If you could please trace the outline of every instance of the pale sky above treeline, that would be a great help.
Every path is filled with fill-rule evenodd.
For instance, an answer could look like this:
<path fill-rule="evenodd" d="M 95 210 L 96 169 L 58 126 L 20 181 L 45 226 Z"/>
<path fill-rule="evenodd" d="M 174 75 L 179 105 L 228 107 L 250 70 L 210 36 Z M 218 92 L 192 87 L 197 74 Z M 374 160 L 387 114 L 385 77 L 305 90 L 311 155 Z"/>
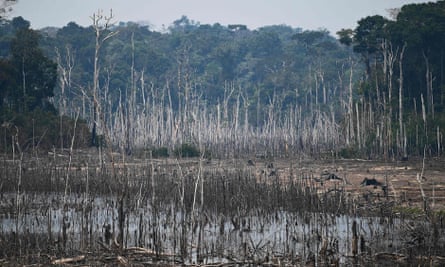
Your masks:
<path fill-rule="evenodd" d="M 31 22 L 31 28 L 38 29 L 48 26 L 62 27 L 72 21 L 83 26 L 91 25 L 91 15 L 99 10 L 103 10 L 108 15 L 111 8 L 117 22 L 122 21 L 142 22 L 150 25 L 151 29 L 158 30 L 166 29 L 176 20 L 185 15 L 191 20 L 204 24 L 210 24 L 219 23 L 223 25 L 234 24 L 243 24 L 252 30 L 264 26 L 285 24 L 295 28 L 301 28 L 305 30 L 313 30 L 326 29 L 333 35 L 343 28 L 355 28 L 358 20 L 367 16 L 376 15 L 389 16 L 388 9 L 399 8 L 406 4 L 428 2 L 432 1 L 412 0 L 318 0 L 221 0 L 217 1 L 211 0 L 105 0 L 19 0 L 9 17 L 21 16 Z"/>

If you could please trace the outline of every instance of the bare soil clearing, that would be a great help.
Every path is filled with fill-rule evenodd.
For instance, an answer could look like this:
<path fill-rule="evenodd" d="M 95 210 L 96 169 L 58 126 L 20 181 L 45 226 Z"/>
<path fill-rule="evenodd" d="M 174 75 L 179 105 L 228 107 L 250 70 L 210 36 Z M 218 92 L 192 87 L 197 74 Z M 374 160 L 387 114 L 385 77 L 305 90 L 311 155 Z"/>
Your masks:
<path fill-rule="evenodd" d="M 422 194 L 422 189 L 431 209 L 436 210 L 445 210 L 445 160 L 437 158 L 430 159 L 414 159 L 407 161 L 394 161 L 352 160 L 341 159 L 331 160 L 301 160 L 277 159 L 273 161 L 261 159 L 254 162 L 258 173 L 263 173 L 269 164 L 273 162 L 274 171 L 278 174 L 281 179 L 306 179 L 307 184 L 318 188 L 320 193 L 336 190 L 343 190 L 351 194 L 350 196 L 360 201 L 373 202 L 395 201 L 399 205 L 403 207 L 415 207 L 423 209 L 424 201 Z M 370 180 L 374 179 L 381 185 L 363 184 L 365 179 Z M 332 175 L 338 179 L 333 179 Z"/>

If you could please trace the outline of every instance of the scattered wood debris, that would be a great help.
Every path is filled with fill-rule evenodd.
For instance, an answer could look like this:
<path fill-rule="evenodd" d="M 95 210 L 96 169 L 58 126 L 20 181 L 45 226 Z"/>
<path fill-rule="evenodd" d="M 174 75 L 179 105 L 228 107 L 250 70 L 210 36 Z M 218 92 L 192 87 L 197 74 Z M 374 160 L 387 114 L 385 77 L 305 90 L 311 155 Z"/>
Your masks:
<path fill-rule="evenodd" d="M 85 257 L 84 255 L 80 255 L 82 256 L 78 256 L 69 258 L 63 258 L 55 260 L 52 261 L 51 264 L 56 265 L 71 263 L 74 263 L 82 261 L 86 258 Z"/>

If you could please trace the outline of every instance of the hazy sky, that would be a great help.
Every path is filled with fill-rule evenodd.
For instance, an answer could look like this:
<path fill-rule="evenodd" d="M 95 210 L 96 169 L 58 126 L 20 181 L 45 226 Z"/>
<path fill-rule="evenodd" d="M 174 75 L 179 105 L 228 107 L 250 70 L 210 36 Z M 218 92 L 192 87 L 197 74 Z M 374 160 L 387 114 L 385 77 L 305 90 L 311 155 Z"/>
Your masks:
<path fill-rule="evenodd" d="M 255 29 L 261 26 L 283 24 L 295 27 L 300 27 L 306 30 L 316 30 L 324 27 L 333 34 L 343 28 L 355 28 L 357 20 L 367 16 L 379 14 L 384 16 L 388 15 L 387 8 L 397 8 L 409 3 L 432 2 L 419 0 L 284 0 L 19 0 L 9 17 L 21 16 L 30 21 L 33 28 L 37 29 L 47 26 L 64 26 L 69 22 L 73 21 L 83 26 L 87 26 L 91 24 L 90 16 L 100 8 L 107 15 L 111 7 L 117 21 L 141 21 L 149 23 L 156 29 L 161 30 L 163 26 L 167 27 L 174 21 L 185 15 L 190 19 L 203 24 L 213 24 L 218 22 L 223 25 L 234 24 L 245 24 L 250 29 Z"/>

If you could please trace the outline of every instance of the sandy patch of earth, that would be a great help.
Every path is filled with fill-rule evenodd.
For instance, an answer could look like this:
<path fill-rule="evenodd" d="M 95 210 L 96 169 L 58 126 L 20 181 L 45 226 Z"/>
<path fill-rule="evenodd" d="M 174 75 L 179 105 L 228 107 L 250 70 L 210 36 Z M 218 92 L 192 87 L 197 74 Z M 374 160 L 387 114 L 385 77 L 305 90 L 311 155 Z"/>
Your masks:
<path fill-rule="evenodd" d="M 279 174 L 280 179 L 305 179 L 307 183 L 318 188 L 320 192 L 332 190 L 343 190 L 360 199 L 372 197 L 372 201 L 394 201 L 401 206 L 423 208 L 423 201 L 425 196 L 432 210 L 445 210 L 445 160 L 436 158 L 424 160 L 420 158 L 415 160 L 390 162 L 363 160 L 337 160 L 323 161 L 282 159 L 268 160 L 263 159 L 254 161 L 257 173 L 268 173 L 272 170 Z M 382 185 L 361 185 L 365 179 L 374 179 Z M 268 167 L 272 161 L 273 169 Z M 388 190 L 385 195 L 384 189 Z M 334 177 L 341 178 L 338 180 Z"/>

